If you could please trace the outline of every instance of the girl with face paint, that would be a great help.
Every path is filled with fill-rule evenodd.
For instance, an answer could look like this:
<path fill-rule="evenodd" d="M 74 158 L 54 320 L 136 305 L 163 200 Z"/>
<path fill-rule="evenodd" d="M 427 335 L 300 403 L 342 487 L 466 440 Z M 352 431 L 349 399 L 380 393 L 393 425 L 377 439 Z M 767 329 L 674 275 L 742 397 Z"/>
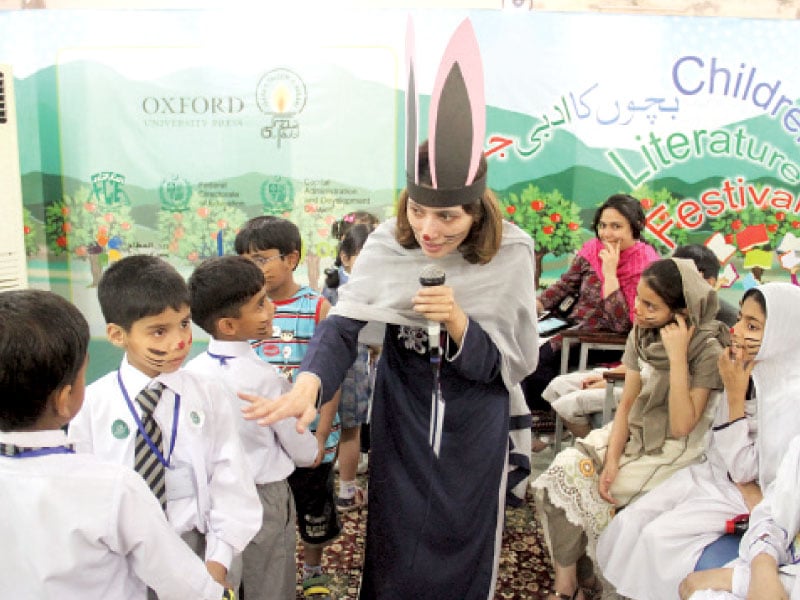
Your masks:
<path fill-rule="evenodd" d="M 710 587 L 729 590 L 738 585 L 742 599 L 747 593 L 747 579 L 742 571 L 734 580 L 732 570 L 712 569 L 692 572 L 705 547 L 721 537 L 726 521 L 742 513 L 749 513 L 761 499 L 761 494 L 774 479 L 778 465 L 793 436 L 800 433 L 800 420 L 796 406 L 800 385 L 800 362 L 790 332 L 800 318 L 800 289 L 785 283 L 770 283 L 747 291 L 742 298 L 739 320 L 731 330 L 731 345 L 720 355 L 718 366 L 724 385 L 724 394 L 717 408 L 706 460 L 681 471 L 616 516 L 600 538 L 597 553 L 598 565 L 620 595 L 637 598 L 674 598 L 679 588 L 682 597 L 688 597 L 696 590 Z M 724 558 L 718 566 L 736 557 L 735 544 L 732 555 Z"/>

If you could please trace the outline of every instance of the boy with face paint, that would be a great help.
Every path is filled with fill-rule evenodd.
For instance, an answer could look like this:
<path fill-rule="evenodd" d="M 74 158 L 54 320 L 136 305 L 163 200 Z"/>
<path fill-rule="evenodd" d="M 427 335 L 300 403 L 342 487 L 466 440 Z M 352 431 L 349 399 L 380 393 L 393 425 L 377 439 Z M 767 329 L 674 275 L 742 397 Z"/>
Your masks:
<path fill-rule="evenodd" d="M 225 582 L 233 557 L 241 552 L 261 526 L 261 509 L 252 478 L 249 474 L 226 393 L 217 383 L 180 369 L 192 345 L 189 294 L 184 278 L 170 265 L 156 256 L 129 256 L 108 267 L 97 287 L 109 342 L 126 351 L 119 368 L 87 386 L 85 403 L 70 425 L 69 436 L 79 452 L 88 452 L 107 460 L 129 466 L 141 474 L 163 506 L 169 523 L 205 562 L 209 572 L 218 582 Z"/>
<path fill-rule="evenodd" d="M 55 293 L 38 290 L 15 290 L 0 293 L 0 506 L 0 528 L 3 532 L 2 560 L 2 591 L 5 598 L 104 598 L 108 600 L 134 600 L 144 597 L 146 582 L 151 582 L 164 599 L 183 600 L 187 598 L 211 600 L 234 597 L 211 578 L 203 563 L 190 551 L 170 527 L 152 493 L 136 474 L 119 465 L 106 463 L 90 455 L 75 455 L 62 429 L 83 405 L 90 333 L 88 324 L 77 308 Z"/>

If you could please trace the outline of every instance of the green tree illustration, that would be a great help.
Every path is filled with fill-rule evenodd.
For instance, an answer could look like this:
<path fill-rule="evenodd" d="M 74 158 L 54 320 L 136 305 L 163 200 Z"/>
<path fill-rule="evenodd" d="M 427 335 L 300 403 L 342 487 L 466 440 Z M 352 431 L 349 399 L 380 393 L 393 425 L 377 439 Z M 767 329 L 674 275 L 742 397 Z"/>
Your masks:
<path fill-rule="evenodd" d="M 25 251 L 27 257 L 35 255 L 39 250 L 39 245 L 40 225 L 33 219 L 32 215 L 28 209 L 23 206 L 23 228 Z"/>
<path fill-rule="evenodd" d="M 131 241 L 134 228 L 134 222 L 131 216 L 129 202 L 119 202 L 111 204 L 100 203 L 93 198 L 89 188 L 80 188 L 71 196 L 65 194 L 62 199 L 47 206 L 45 213 L 46 240 L 49 251 L 54 255 L 70 255 L 82 260 L 89 260 L 92 277 L 91 286 L 96 286 L 104 267 L 111 261 L 119 260 Z"/>
<path fill-rule="evenodd" d="M 539 288 L 543 256 L 549 253 L 558 256 L 574 251 L 581 243 L 579 207 L 556 190 L 546 193 L 531 183 L 519 194 L 509 193 L 507 197 L 499 200 L 506 217 L 531 235 L 535 243 L 536 261 L 535 286 Z"/>
<path fill-rule="evenodd" d="M 221 254 L 233 254 L 235 235 L 247 218 L 245 212 L 238 207 L 215 199 L 211 201 L 199 194 L 193 193 L 186 210 L 172 212 L 163 210 L 159 213 L 159 233 L 162 246 L 166 248 L 170 256 L 187 263 L 195 263 L 209 257 Z"/>

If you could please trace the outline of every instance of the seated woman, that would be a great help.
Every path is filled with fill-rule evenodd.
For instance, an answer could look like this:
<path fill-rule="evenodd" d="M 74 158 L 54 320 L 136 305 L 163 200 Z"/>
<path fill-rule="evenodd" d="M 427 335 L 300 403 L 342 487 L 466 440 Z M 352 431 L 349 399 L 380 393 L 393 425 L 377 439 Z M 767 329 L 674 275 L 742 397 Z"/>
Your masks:
<path fill-rule="evenodd" d="M 638 200 L 626 194 L 616 194 L 609 197 L 596 211 L 593 224 L 596 237 L 585 243 L 568 270 L 559 280 L 543 291 L 537 301 L 539 314 L 546 310 L 552 310 L 568 298 L 577 298 L 567 316 L 576 328 L 584 330 L 603 330 L 626 334 L 632 326 L 636 286 L 645 267 L 659 258 L 655 250 L 640 239 L 645 222 L 644 212 Z M 560 364 L 561 336 L 555 336 L 540 347 L 539 361 L 536 371 L 523 380 L 522 386 L 528 406 L 533 412 L 550 411 L 550 406 L 541 394 L 553 378 L 559 374 Z M 545 447 L 535 439 L 533 449 L 540 450 Z"/>
<path fill-rule="evenodd" d="M 635 307 L 635 325 L 629 336 L 623 357 L 626 373 L 622 397 L 612 424 L 593 431 L 576 445 L 561 452 L 533 484 L 555 571 L 554 587 L 549 598 L 568 600 L 587 597 L 580 587 L 596 587 L 586 555 L 593 556 L 597 538 L 610 521 L 616 507 L 625 506 L 684 466 L 692 463 L 702 454 L 705 434 L 711 419 L 707 404 L 711 391 L 722 387 L 716 363 L 728 336 L 727 327 L 714 319 L 718 306 L 716 292 L 704 281 L 691 261 L 684 259 L 663 259 L 645 268 L 638 286 Z"/>

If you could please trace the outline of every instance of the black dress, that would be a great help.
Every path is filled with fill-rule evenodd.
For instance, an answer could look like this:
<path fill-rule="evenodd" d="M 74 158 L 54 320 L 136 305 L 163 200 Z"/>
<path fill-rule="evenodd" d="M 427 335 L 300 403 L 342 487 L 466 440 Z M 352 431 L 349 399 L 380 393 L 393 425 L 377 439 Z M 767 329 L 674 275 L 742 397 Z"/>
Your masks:
<path fill-rule="evenodd" d="M 477 322 L 470 320 L 461 351 L 452 361 L 442 360 L 441 387 L 446 408 L 440 453 L 436 457 L 429 443 L 432 388 L 434 379 L 427 349 L 427 336 L 423 329 L 388 324 L 378 369 L 372 410 L 368 524 L 361 599 L 455 598 L 464 600 L 492 598 L 502 531 L 506 461 L 508 446 L 508 394 L 500 374 L 501 357 L 498 349 Z M 323 400 L 329 400 L 355 356 L 357 335 L 364 322 L 333 315 L 320 322 L 301 369 L 315 373 L 322 379 Z M 451 339 L 451 357 L 457 348 Z"/>

